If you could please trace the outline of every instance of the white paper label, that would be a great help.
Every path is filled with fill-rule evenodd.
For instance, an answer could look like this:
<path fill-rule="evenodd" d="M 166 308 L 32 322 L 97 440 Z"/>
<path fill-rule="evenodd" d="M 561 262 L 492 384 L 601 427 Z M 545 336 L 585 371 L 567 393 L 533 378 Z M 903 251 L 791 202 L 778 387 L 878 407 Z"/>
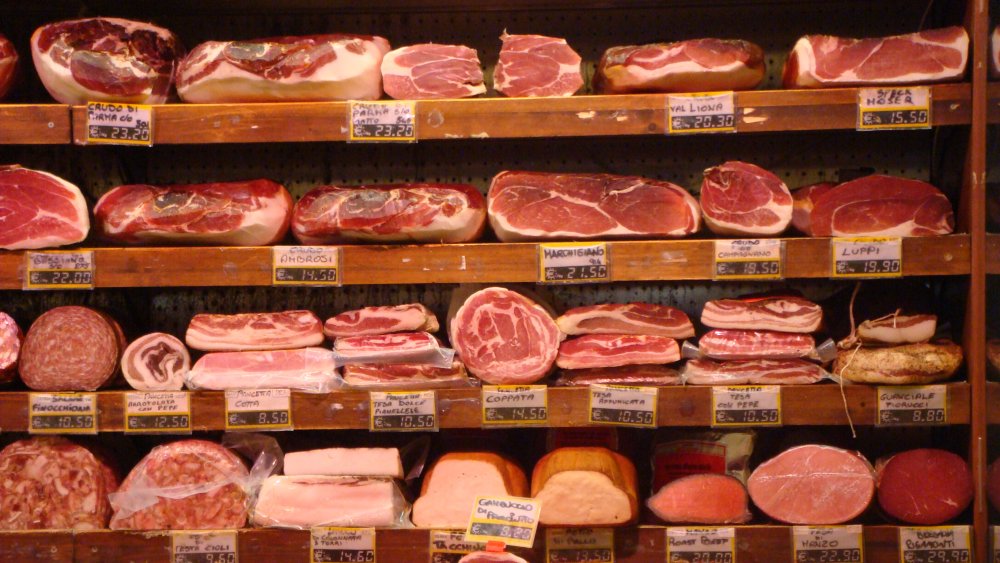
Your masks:
<path fill-rule="evenodd" d="M 782 421 L 781 410 L 781 387 L 777 385 L 745 385 L 741 386 L 712 386 L 713 404 L 713 413 L 712 426 L 772 426 L 781 425 Z"/>
<path fill-rule="evenodd" d="M 466 540 L 485 542 L 496 541 L 504 544 L 530 548 L 533 545 L 541 509 L 541 501 L 529 498 L 511 497 L 477 497 L 466 533 Z"/>
<path fill-rule="evenodd" d="M 226 430 L 292 430 L 291 394 L 289 389 L 262 389 L 260 390 L 229 390 L 225 391 L 226 407 Z"/>
<path fill-rule="evenodd" d="M 855 237 L 853 238 L 832 238 L 831 243 L 833 264 L 832 271 L 832 278 L 874 278 L 901 277 L 903 273 L 902 252 L 902 243 L 900 237 Z"/>
<path fill-rule="evenodd" d="M 720 92 L 684 94 L 671 94 L 667 96 L 667 134 L 716 133 L 731 133 L 736 131 L 734 92 Z"/>
<path fill-rule="evenodd" d="M 177 531 L 171 533 L 171 555 L 172 563 L 238 563 L 238 548 L 237 533 L 233 531 L 215 531 L 209 532 Z"/>
<path fill-rule="evenodd" d="M 858 130 L 926 129 L 931 128 L 931 92 L 928 86 L 912 86 L 908 87 L 891 87 L 863 88 L 858 91 Z"/>
<path fill-rule="evenodd" d="M 667 561 L 671 563 L 733 563 L 735 559 L 735 529 L 731 527 L 708 527 L 704 528 L 684 527 L 669 527 L 667 531 Z"/>
<path fill-rule="evenodd" d="M 971 561 L 969 537 L 969 526 L 939 526 L 935 527 L 900 527 L 899 532 L 899 539 L 901 562 L 906 563 L 967 563 Z"/>
<path fill-rule="evenodd" d="M 374 528 L 317 527 L 311 529 L 310 556 L 311 563 L 354 563 L 358 562 L 371 563 L 376 561 L 376 534 Z"/>
<path fill-rule="evenodd" d="M 611 280 L 611 273 L 609 249 L 606 243 L 544 243 L 538 245 L 539 259 L 539 283 L 590 283 L 607 282 Z"/>
<path fill-rule="evenodd" d="M 97 397 L 96 393 L 29 393 L 29 424 L 28 431 L 32 434 L 97 434 Z"/>
<path fill-rule="evenodd" d="M 416 102 L 412 101 L 351 101 L 348 102 L 349 134 L 348 141 L 383 142 L 416 142 Z"/>
<path fill-rule="evenodd" d="M 543 385 L 508 385 L 494 386 L 483 386 L 482 395 L 483 426 L 504 426 L 517 425 L 544 424 L 548 422 L 547 401 L 547 387 Z"/>
<path fill-rule="evenodd" d="M 370 392 L 370 431 L 438 431 L 436 400 L 435 391 L 420 391 L 418 392 Z"/>
<path fill-rule="evenodd" d="M 145 433 L 149 432 L 164 433 L 191 433 L 191 422 L 190 393 L 182 391 L 175 392 L 125 392 L 125 420 L 124 429 L 125 433 Z"/>
<path fill-rule="evenodd" d="M 782 251 L 783 241 L 776 239 L 741 239 L 737 240 L 715 240 L 715 264 L 714 275 L 715 279 L 781 279 L 783 275 L 782 262 Z"/>
<path fill-rule="evenodd" d="M 550 563 L 611 563 L 615 561 L 614 552 L 614 530 L 606 528 L 569 528 L 565 529 L 547 528 L 546 533 L 546 560 Z"/>
<path fill-rule="evenodd" d="M 26 271 L 23 286 L 24 290 L 63 289 L 93 289 L 95 273 L 93 251 L 44 251 L 42 252 L 29 252 L 25 253 Z"/>
<path fill-rule="evenodd" d="M 658 397 L 657 387 L 622 386 L 618 385 L 590 385 L 589 390 L 590 403 L 589 414 L 589 421 L 594 424 L 603 424 L 655 428 L 657 423 L 656 417 Z"/>
<path fill-rule="evenodd" d="M 272 248 L 272 285 L 324 286 L 339 286 L 343 284 L 340 273 L 340 251 L 339 247 L 319 246 L 277 246 Z"/>
<path fill-rule="evenodd" d="M 932 425 L 947 424 L 947 416 L 948 394 L 946 385 L 928 385 L 926 386 L 881 386 L 877 388 L 878 397 L 877 410 L 878 408 L 877 424 L 883 426 Z"/>
<path fill-rule="evenodd" d="M 465 530 L 431 530 L 429 548 L 429 563 L 458 563 L 463 556 L 473 552 L 484 550 L 487 544 L 481 542 L 473 542 L 465 540 Z"/>
<path fill-rule="evenodd" d="M 148 105 L 98 102 L 87 102 L 87 144 L 139 145 L 144 146 L 153 146 L 153 127 L 152 108 Z"/>
<path fill-rule="evenodd" d="M 846 526 L 792 526 L 794 557 L 795 563 L 864 563 L 862 525 L 848 525 Z"/>

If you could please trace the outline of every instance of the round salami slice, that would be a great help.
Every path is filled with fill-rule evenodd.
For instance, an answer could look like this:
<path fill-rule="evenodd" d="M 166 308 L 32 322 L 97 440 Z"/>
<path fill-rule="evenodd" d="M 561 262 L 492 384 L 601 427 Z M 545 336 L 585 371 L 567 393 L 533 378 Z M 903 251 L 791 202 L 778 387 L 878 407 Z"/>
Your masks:
<path fill-rule="evenodd" d="M 906 451 L 893 456 L 880 466 L 878 477 L 878 500 L 881 507 L 888 515 L 908 523 L 920 525 L 938 525 L 953 519 L 963 512 L 973 499 L 973 483 L 969 466 L 960 456 L 944 450 L 924 448 Z"/>
<path fill-rule="evenodd" d="M 126 380 L 134 389 L 142 391 L 163 391 L 180 390 L 191 367 L 191 358 L 185 345 L 176 337 L 163 333 L 151 333 L 138 338 L 126 348 L 121 361 L 122 371 Z"/>
<path fill-rule="evenodd" d="M 0 452 L 0 529 L 11 530 L 42 529 L 63 529 L 86 530 L 106 528 L 111 512 L 108 495 L 116 490 L 118 482 L 114 471 L 101 459 L 89 450 L 61 437 L 39 437 L 14 442 Z"/>
<path fill-rule="evenodd" d="M 20 352 L 22 343 L 22 334 L 14 319 L 5 313 L 0 312 L 0 384 L 12 382 L 16 377 L 18 360 L 20 356 Z"/>
<path fill-rule="evenodd" d="M 65 306 L 52 309 L 41 315 L 30 327 L 23 342 L 19 367 L 21 378 L 29 388 L 41 391 L 93 391 L 108 383 L 116 373 L 124 339 L 120 328 L 112 318 L 90 308 L 78 306 Z"/>
<path fill-rule="evenodd" d="M 249 477 L 248 470 L 239 457 L 219 444 L 201 440 L 183 440 L 154 448 L 128 475 L 117 493 L 110 498 L 114 512 L 110 524 L 111 529 L 153 530 L 158 529 L 230 529 L 245 526 L 248 510 L 248 498 L 245 488 Z"/>

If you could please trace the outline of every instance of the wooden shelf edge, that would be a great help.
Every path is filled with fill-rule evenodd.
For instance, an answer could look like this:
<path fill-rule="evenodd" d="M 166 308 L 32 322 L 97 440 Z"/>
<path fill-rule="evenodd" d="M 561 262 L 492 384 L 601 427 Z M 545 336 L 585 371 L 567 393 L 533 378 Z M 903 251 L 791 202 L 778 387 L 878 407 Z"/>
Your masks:
<path fill-rule="evenodd" d="M 986 234 L 986 274 L 1000 274 L 1000 234 L 991 234 Z"/>
<path fill-rule="evenodd" d="M 72 142 L 71 121 L 71 106 L 58 104 L 0 104 L 0 145 L 12 144 L 37 145 L 68 144 Z"/>

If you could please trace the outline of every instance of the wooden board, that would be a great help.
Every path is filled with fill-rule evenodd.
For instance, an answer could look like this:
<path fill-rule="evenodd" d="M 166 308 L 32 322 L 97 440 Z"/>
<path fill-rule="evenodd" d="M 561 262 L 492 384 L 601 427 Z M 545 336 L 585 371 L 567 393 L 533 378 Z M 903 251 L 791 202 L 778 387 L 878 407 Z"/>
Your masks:
<path fill-rule="evenodd" d="M 34 562 L 67 563 L 74 561 L 74 538 L 72 533 L 63 531 L 5 531 L 0 533 L 0 560 L 22 563 Z"/>
<path fill-rule="evenodd" d="M 69 144 L 72 138 L 70 120 L 70 106 L 54 104 L 0 104 L 0 144 Z"/>
<path fill-rule="evenodd" d="M 1000 234 L 986 234 L 986 274 L 1000 274 Z"/>

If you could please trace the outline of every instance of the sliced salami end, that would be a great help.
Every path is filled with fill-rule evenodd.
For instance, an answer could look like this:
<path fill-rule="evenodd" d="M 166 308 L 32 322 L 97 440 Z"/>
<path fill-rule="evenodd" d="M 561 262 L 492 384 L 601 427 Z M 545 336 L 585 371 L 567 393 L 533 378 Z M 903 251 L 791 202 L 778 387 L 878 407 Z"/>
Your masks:
<path fill-rule="evenodd" d="M 922 525 L 937 525 L 957 517 L 971 502 L 973 495 L 973 486 L 970 468 L 963 458 L 953 453 L 937 449 L 914 449 L 892 456 L 880 469 L 878 477 L 878 500 L 881 507 L 888 515 L 908 523 Z"/>
<path fill-rule="evenodd" d="M 95 310 L 79 306 L 65 306 L 52 309 L 38 317 L 28 330 L 22 346 L 19 370 L 23 381 L 29 388 L 40 391 L 94 391 L 109 382 L 118 368 L 121 351 L 121 330 L 111 318 Z"/>
<path fill-rule="evenodd" d="M 161 391 L 180 390 L 191 367 L 191 360 L 188 350 L 180 340 L 171 335 L 163 333 L 151 333 L 138 338 L 127 347 L 122 357 L 121 366 L 125 379 L 134 389 L 142 391 Z"/>
<path fill-rule="evenodd" d="M 747 522 L 751 516 L 748 509 L 748 498 L 746 490 L 742 483 L 736 478 L 721 474 L 699 474 L 684 477 L 673 481 L 663 487 L 647 501 L 647 505 L 658 518 L 667 522 L 707 524 L 729 524 Z"/>
<path fill-rule="evenodd" d="M 0 384 L 8 383 L 12 381 L 16 378 L 17 366 L 20 355 L 23 336 L 19 328 L 13 318 L 6 313 L 0 312 Z"/>

